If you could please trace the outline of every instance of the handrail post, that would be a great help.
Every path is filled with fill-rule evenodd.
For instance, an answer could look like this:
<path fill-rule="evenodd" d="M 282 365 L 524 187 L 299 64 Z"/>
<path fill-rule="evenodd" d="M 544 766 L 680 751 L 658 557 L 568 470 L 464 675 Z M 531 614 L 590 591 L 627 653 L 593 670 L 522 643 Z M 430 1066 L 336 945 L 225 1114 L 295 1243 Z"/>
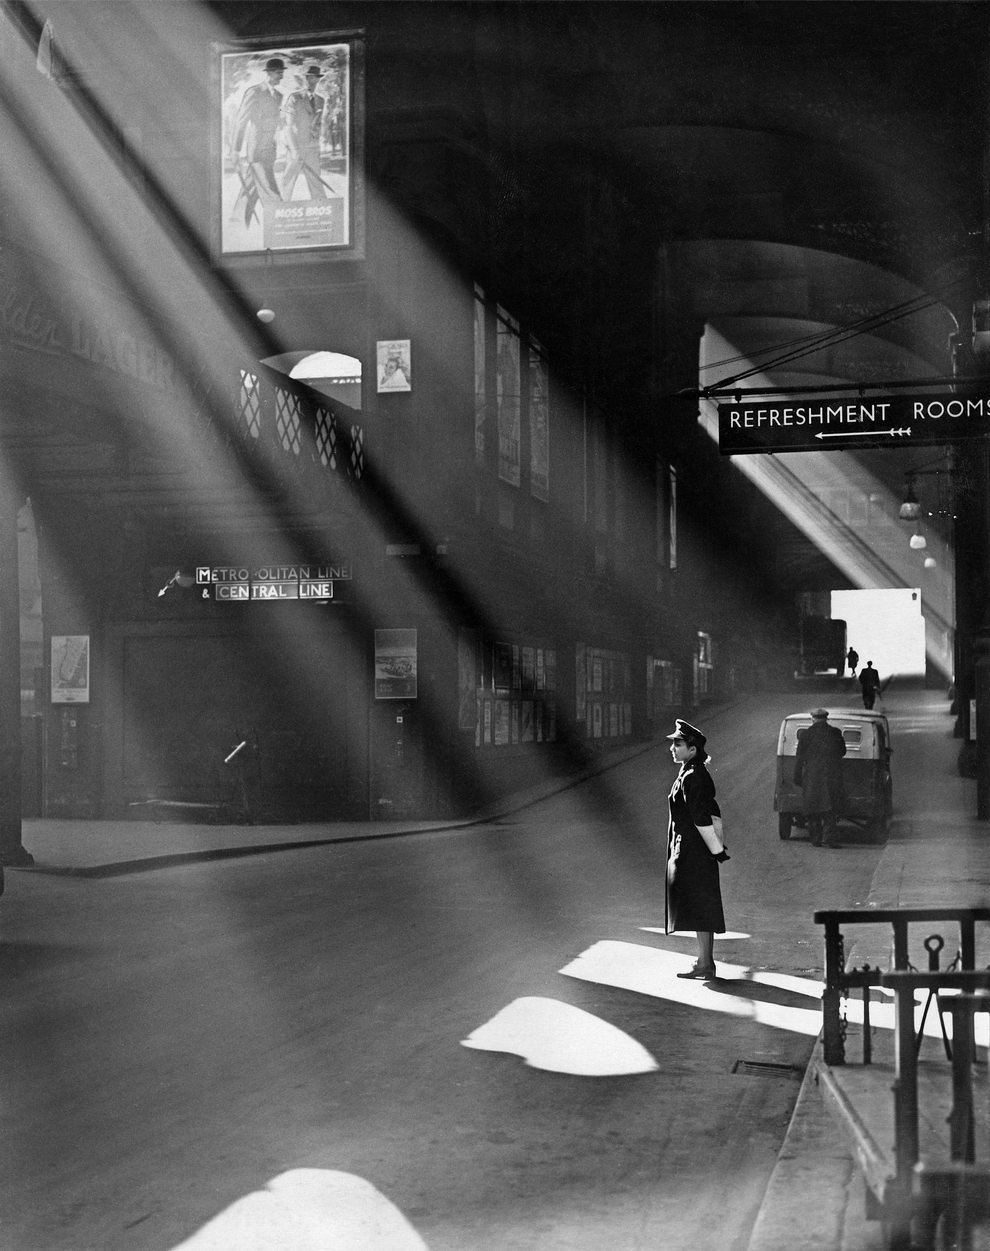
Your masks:
<path fill-rule="evenodd" d="M 974 1014 L 979 1001 L 973 995 L 959 995 L 949 1000 L 942 1008 L 951 1014 L 953 1039 L 952 1056 L 952 1109 L 949 1117 L 950 1131 L 950 1156 L 953 1161 L 973 1162 L 975 1158 L 972 1067 L 975 1056 Z"/>
<path fill-rule="evenodd" d="M 894 1189 L 896 1197 L 892 1209 L 892 1245 L 902 1247 L 909 1246 L 910 1204 L 913 1171 L 918 1159 L 918 1116 L 917 1061 L 914 1027 L 915 1006 L 914 987 L 910 986 L 895 986 L 896 1022 L 895 1037 L 894 1121 L 895 1125 L 895 1168 Z"/>
<path fill-rule="evenodd" d="M 868 995 L 870 986 L 881 984 L 885 970 L 864 965 L 861 970 L 846 971 L 843 925 L 883 924 L 891 926 L 892 942 L 890 972 L 906 973 L 912 968 L 910 956 L 911 926 L 932 922 L 959 924 L 958 958 L 949 966 L 964 971 L 975 971 L 976 951 L 976 923 L 990 924 L 990 907 L 937 906 L 930 908 L 906 907 L 881 908 L 821 909 L 814 912 L 814 921 L 823 926 L 825 979 L 822 997 L 823 1017 L 822 1040 L 824 1062 L 832 1067 L 846 1064 L 846 1024 L 842 1017 L 842 1001 L 854 986 L 864 986 L 864 996 Z M 940 949 L 944 942 L 941 935 L 933 935 L 924 943 L 929 952 L 929 972 L 937 971 L 938 961 L 933 958 L 932 944 L 937 941 Z M 871 1063 L 871 1050 L 868 1038 L 864 1042 L 864 1063 Z M 943 1033 L 947 1054 L 948 1041 Z"/>
<path fill-rule="evenodd" d="M 947 1217 L 951 1237 L 954 1230 L 967 1230 L 985 1196 L 985 1171 L 974 1173 L 984 1187 L 973 1200 L 973 1184 L 964 1185 L 958 1192 L 961 1207 L 945 1206 L 951 1194 L 937 1192 L 944 1175 L 960 1176 L 973 1164 L 972 1067 L 975 1051 L 972 1012 L 990 1010 L 990 970 L 948 970 L 935 972 L 897 971 L 881 976 L 881 985 L 894 989 L 896 1004 L 894 1105 L 895 1148 L 894 1174 L 884 1203 L 891 1229 L 890 1247 L 905 1251 L 912 1246 L 911 1225 L 915 1217 L 927 1228 L 942 1211 Z M 915 1031 L 915 995 L 918 990 L 933 992 L 955 990 L 967 992 L 946 1002 L 943 1009 L 953 1014 L 954 1031 L 952 1076 L 953 1108 L 950 1118 L 950 1153 L 953 1158 L 952 1169 L 934 1169 L 916 1197 L 912 1193 L 912 1174 L 917 1174 L 920 1143 L 919 1127 L 918 1064 Z"/>
<path fill-rule="evenodd" d="M 823 1057 L 826 1064 L 841 1065 L 845 1063 L 845 1053 L 840 1020 L 842 989 L 841 985 L 842 965 L 842 938 L 837 919 L 828 915 L 824 920 L 825 942 L 825 983 L 822 997 L 823 1009 Z"/>
<path fill-rule="evenodd" d="M 898 917 L 892 920 L 893 938 L 893 970 L 905 970 L 909 968 L 908 920 Z"/>
<path fill-rule="evenodd" d="M 869 1066 L 872 1062 L 872 1030 L 870 1012 L 870 988 L 868 984 L 863 984 L 863 1001 L 862 1052 L 863 1064 Z"/>
<path fill-rule="evenodd" d="M 961 969 L 975 969 L 975 920 L 971 913 L 970 915 L 960 918 L 960 955 Z"/>

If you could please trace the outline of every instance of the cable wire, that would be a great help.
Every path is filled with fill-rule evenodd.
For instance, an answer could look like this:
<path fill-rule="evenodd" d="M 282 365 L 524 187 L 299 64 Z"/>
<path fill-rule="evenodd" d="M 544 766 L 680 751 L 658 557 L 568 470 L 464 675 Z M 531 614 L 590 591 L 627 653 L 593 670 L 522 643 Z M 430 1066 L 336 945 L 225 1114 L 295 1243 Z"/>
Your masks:
<path fill-rule="evenodd" d="M 756 353 L 728 358 L 705 365 L 703 370 L 722 367 L 744 359 L 751 360 L 768 352 L 776 351 L 778 355 L 715 384 L 710 389 L 728 389 L 747 378 L 802 358 L 828 347 L 837 345 L 916 313 L 924 311 L 941 303 L 940 297 L 962 283 L 965 279 L 959 278 L 930 294 L 914 297 L 877 314 L 868 316 L 829 331 L 802 336 Z"/>
<path fill-rule="evenodd" d="M 701 370 L 713 369 L 745 360 L 752 360 L 769 352 L 781 352 L 803 345 L 825 342 L 836 335 L 859 328 L 872 327 L 874 323 L 882 324 L 881 320 L 903 309 L 909 312 L 921 311 L 935 302 L 929 295 L 915 297 L 911 300 L 878 313 L 872 314 L 841 327 L 833 327 L 829 330 L 812 332 L 750 353 L 742 353 L 700 366 Z"/>

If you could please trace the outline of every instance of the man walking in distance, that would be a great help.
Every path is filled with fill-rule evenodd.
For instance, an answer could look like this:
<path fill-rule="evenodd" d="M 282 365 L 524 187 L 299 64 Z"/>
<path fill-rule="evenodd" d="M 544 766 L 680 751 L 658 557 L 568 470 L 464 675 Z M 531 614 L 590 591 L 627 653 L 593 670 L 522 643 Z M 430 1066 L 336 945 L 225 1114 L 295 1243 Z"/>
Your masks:
<path fill-rule="evenodd" d="M 867 661 L 866 667 L 860 671 L 859 680 L 862 690 L 863 705 L 867 709 L 873 709 L 880 686 L 880 681 L 878 673 L 872 666 L 872 661 Z"/>
<path fill-rule="evenodd" d="M 821 707 L 812 712 L 812 725 L 799 734 L 796 756 L 794 781 L 803 791 L 803 807 L 807 820 L 810 840 L 813 846 L 839 847 L 836 828 L 836 814 L 841 811 L 843 800 L 841 762 L 846 753 L 846 746 L 841 730 L 828 724 L 829 712 Z"/>
<path fill-rule="evenodd" d="M 318 65 L 310 65 L 305 72 L 306 88 L 289 94 L 283 107 L 284 137 L 288 154 L 282 185 L 283 197 L 290 201 L 300 173 L 305 176 L 310 199 L 326 198 L 326 191 L 320 174 L 320 141 L 325 103 L 325 98 L 314 90 L 323 73 Z"/>

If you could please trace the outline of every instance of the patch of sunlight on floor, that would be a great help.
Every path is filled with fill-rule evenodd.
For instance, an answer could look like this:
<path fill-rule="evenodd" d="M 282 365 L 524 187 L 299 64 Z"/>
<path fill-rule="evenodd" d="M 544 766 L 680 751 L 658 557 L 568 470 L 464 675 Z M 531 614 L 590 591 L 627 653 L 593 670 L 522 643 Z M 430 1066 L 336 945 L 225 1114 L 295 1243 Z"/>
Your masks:
<path fill-rule="evenodd" d="M 332 1170 L 298 1169 L 287 1171 L 268 1182 L 266 1188 L 240 1199 L 216 1216 L 189 1239 L 176 1246 L 172 1251 L 272 1251 L 276 1248 L 299 1251 L 397 1251 L 429 1251 L 427 1246 L 399 1210 L 370 1183 L 355 1175 Z"/>
<path fill-rule="evenodd" d="M 605 940 L 596 943 L 559 971 L 564 975 L 649 995 L 656 998 L 752 1019 L 756 1022 L 810 1036 L 817 1036 L 821 1029 L 821 1010 L 817 1003 L 812 1007 L 799 1006 L 787 1000 L 820 995 L 821 987 L 819 983 L 765 973 L 753 974 L 743 966 L 717 962 L 718 978 L 708 982 L 681 980 L 675 975 L 692 967 L 695 958 L 633 943 Z"/>
<path fill-rule="evenodd" d="M 717 977 L 707 982 L 678 979 L 676 975 L 694 965 L 694 957 L 621 941 L 603 940 L 592 946 L 559 971 L 564 975 L 731 1015 L 749 1017 L 757 1023 L 815 1037 L 822 1028 L 821 998 L 824 982 L 717 961 Z M 871 1029 L 894 1031 L 895 1007 L 886 988 L 872 987 L 870 1018 Z M 927 1037 L 941 1037 L 942 1031 L 934 1001 L 925 1013 L 926 992 L 920 990 L 916 997 L 915 1028 Z M 862 1025 L 864 1017 L 862 997 L 848 996 L 844 1002 L 844 1017 L 848 1023 Z M 975 1044 L 986 1047 L 990 1041 L 990 1020 L 978 1013 L 974 1021 Z M 951 1039 L 951 1017 L 945 1016 L 946 1032 Z M 803 1007 L 803 1000 L 813 1001 L 814 1007 Z"/>
<path fill-rule="evenodd" d="M 929 992 L 920 988 L 915 994 L 915 1030 L 927 1037 L 943 1037 L 939 1017 L 938 1000 L 946 1007 L 953 996 L 962 992 L 955 990 L 944 990 L 929 999 Z M 870 1024 L 873 1029 L 894 1030 L 896 1009 L 893 990 L 886 987 L 873 987 L 871 999 L 870 1010 Z M 977 1012 L 973 1018 L 973 1033 L 975 1046 L 990 1047 L 990 1022 L 986 1013 Z M 851 1023 L 861 1025 L 864 1019 L 863 999 L 850 996 L 845 1003 L 845 1018 Z M 951 1041 L 953 1029 L 952 1015 L 947 1010 L 942 1018 L 945 1028 L 944 1036 Z"/>
<path fill-rule="evenodd" d="M 715 941 L 744 940 L 748 940 L 753 936 L 749 933 L 727 931 L 723 933 L 718 933 L 714 935 Z M 640 928 L 643 932 L 656 933 L 669 937 L 673 937 L 677 936 L 686 938 L 693 938 L 693 932 L 681 932 L 679 931 L 675 934 L 667 935 L 663 927 L 642 926 Z"/>
<path fill-rule="evenodd" d="M 580 1076 L 619 1076 L 650 1072 L 659 1068 L 656 1060 L 634 1039 L 618 1028 L 573 1005 L 544 997 L 525 997 L 513 1001 L 461 1043 L 467 1047 L 520 1055 L 529 1066 L 543 1070 Z"/>

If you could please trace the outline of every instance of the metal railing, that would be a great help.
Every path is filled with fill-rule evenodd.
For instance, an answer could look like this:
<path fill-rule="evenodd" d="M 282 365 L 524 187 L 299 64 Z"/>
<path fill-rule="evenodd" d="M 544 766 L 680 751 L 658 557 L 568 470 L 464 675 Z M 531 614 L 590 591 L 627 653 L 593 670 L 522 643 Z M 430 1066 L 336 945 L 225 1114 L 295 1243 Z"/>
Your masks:
<path fill-rule="evenodd" d="M 947 923 L 958 927 L 958 940 L 951 947 L 941 933 L 930 934 L 923 940 L 928 959 L 927 975 L 940 976 L 953 972 L 973 972 L 975 967 L 976 925 L 990 922 L 990 908 L 935 907 L 915 908 L 820 910 L 814 913 L 814 921 L 823 926 L 825 934 L 825 987 L 823 993 L 823 1059 L 829 1066 L 846 1064 L 846 1028 L 842 1004 L 852 991 L 861 990 L 863 1002 L 862 1063 L 869 1064 L 873 1061 L 870 1019 L 871 989 L 883 985 L 883 978 L 893 972 L 912 972 L 909 949 L 912 926 Z M 885 925 L 890 927 L 892 938 L 890 970 L 866 964 L 854 969 L 846 969 L 844 926 Z M 940 968 L 941 953 L 948 945 L 953 957 L 944 970 Z"/>
<path fill-rule="evenodd" d="M 881 975 L 880 985 L 895 992 L 894 1130 L 895 1172 L 883 1200 L 892 1251 L 943 1246 L 970 1251 L 974 1227 L 987 1219 L 990 1188 L 990 1160 L 977 1165 L 975 1159 L 974 1065 L 976 1061 L 974 1018 L 977 1013 L 990 1011 L 990 971 L 890 972 Z M 951 1079 L 952 1083 L 948 1159 L 920 1160 L 918 1071 L 919 1032 L 915 1026 L 918 990 L 937 997 L 948 991 L 957 992 L 938 1000 L 939 1012 L 952 1017 Z"/>

